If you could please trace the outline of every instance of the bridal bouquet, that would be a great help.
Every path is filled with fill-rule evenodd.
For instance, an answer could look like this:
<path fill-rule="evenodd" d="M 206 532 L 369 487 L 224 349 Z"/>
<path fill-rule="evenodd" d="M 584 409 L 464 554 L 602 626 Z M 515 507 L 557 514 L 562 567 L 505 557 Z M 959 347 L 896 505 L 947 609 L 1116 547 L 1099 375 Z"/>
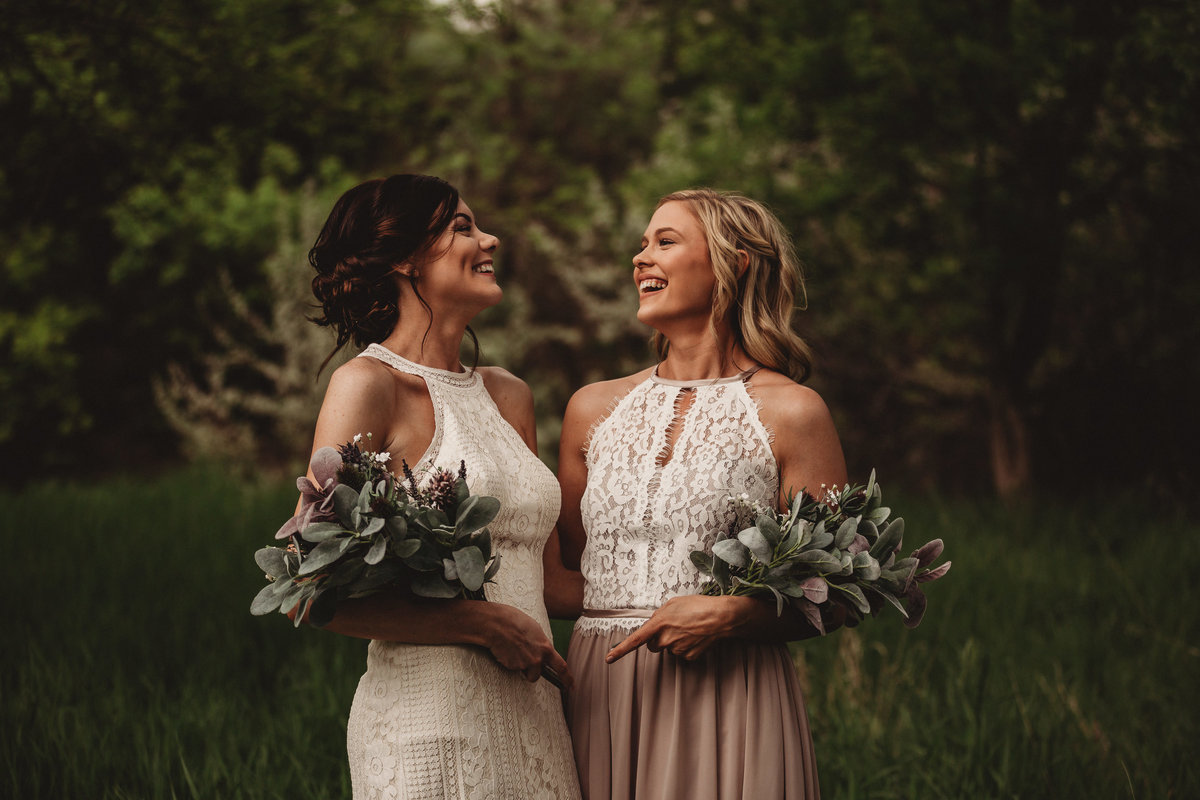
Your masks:
<path fill-rule="evenodd" d="M 730 498 L 739 514 L 732 532 L 715 542 L 711 552 L 693 551 L 690 560 L 710 579 L 701 589 L 703 595 L 773 595 L 780 615 L 786 601 L 797 606 L 821 635 L 825 633 L 823 614 L 838 604 L 844 608 L 851 626 L 890 603 L 903 615 L 909 628 L 919 625 L 927 604 L 921 586 L 946 574 L 952 562 L 931 566 L 944 550 L 940 538 L 927 543 L 907 557 L 899 557 L 904 529 L 903 518 L 890 519 L 891 509 L 882 505 L 882 495 L 873 470 L 867 485 L 827 490 L 820 500 L 803 491 L 791 499 L 784 513 L 750 503 L 745 496 Z"/>
<path fill-rule="evenodd" d="M 315 482 L 301 476 L 296 482 L 302 496 L 300 510 L 276 533 L 276 539 L 289 539 L 288 545 L 258 549 L 254 557 L 269 581 L 253 600 L 250 613 L 257 615 L 295 610 L 295 625 L 306 619 L 318 628 L 328 623 L 339 600 L 365 596 L 391 585 L 404 583 L 416 595 L 434 598 L 468 597 L 483 600 L 483 586 L 497 573 L 501 557 L 493 555 L 488 525 L 501 507 L 497 498 L 469 494 L 464 464 L 457 474 L 437 469 L 424 489 L 405 463 L 403 480 L 388 470 L 389 453 L 373 453 L 364 447 L 362 434 L 337 448 L 321 447 L 309 463 Z"/>

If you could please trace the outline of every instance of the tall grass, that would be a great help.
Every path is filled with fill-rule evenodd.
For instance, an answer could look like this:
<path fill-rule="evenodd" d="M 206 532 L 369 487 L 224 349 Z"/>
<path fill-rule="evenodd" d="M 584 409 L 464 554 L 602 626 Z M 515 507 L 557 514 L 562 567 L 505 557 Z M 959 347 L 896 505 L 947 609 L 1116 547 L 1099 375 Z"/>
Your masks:
<path fill-rule="evenodd" d="M 0 796 L 19 798 L 325 798 L 350 796 L 344 754 L 345 719 L 366 652 L 363 642 L 289 625 L 283 617 L 254 618 L 246 610 L 262 579 L 251 558 L 294 505 L 294 489 L 279 485 L 244 485 L 215 472 L 189 471 L 146 482 L 116 481 L 89 487 L 49 485 L 0 498 L 0 525 L 6 572 L 0 586 Z M 903 630 L 894 615 L 795 646 L 805 688 L 826 798 L 1180 798 L 1200 796 L 1200 780 L 1192 756 L 1200 729 L 1190 711 L 1200 699 L 1200 620 L 1193 574 L 1200 565 L 1198 530 L 1180 517 L 1119 504 L 1010 510 L 994 504 L 888 498 L 904 512 L 911 545 L 941 535 L 955 564 L 947 578 L 930 586 L 930 614 L 916 631 Z"/>

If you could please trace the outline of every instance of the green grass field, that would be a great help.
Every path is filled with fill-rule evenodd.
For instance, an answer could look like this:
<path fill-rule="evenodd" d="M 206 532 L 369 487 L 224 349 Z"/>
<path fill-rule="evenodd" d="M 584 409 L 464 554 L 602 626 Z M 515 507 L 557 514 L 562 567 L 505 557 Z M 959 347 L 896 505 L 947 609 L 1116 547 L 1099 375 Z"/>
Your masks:
<path fill-rule="evenodd" d="M 940 535 L 955 566 L 944 580 L 931 585 L 929 615 L 915 632 L 903 628 L 895 614 L 794 647 L 809 706 L 825 798 L 1192 798 L 1200 796 L 1200 773 L 1194 757 L 1200 735 L 1194 712 L 1200 700 L 1200 605 L 1194 575 L 1200 567 L 1200 529 L 1176 515 L 1123 502 L 1012 510 L 991 502 L 940 502 L 887 496 L 906 521 L 909 548 Z M 288 485 L 245 486 L 216 473 L 193 470 L 146 482 L 114 481 L 88 487 L 48 485 L 0 498 L 0 528 L 7 575 L 0 582 L 0 796 L 16 798 L 349 798 L 343 728 L 365 655 L 365 643 L 309 629 L 294 630 L 283 616 L 251 617 L 247 606 L 263 580 L 251 559 L 294 505 L 294 489 Z"/>

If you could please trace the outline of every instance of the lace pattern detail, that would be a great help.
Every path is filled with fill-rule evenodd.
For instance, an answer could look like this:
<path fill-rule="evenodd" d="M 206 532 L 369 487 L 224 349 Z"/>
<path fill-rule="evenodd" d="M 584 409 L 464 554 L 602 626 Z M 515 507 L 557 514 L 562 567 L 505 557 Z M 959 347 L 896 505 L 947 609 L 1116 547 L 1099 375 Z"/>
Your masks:
<path fill-rule="evenodd" d="M 354 800 L 425 798 L 476 800 L 531 798 L 579 798 L 578 782 L 558 691 L 543 680 L 532 684 L 499 666 L 484 649 L 462 646 L 432 646 L 373 641 L 368 646 L 367 667 L 356 692 L 348 724 L 347 744 Z M 423 472 L 439 466 L 456 472 L 460 461 L 465 461 L 471 492 L 498 497 L 502 509 L 488 529 L 503 565 L 486 592 L 490 601 L 510 604 L 534 618 L 549 636 L 550 628 L 543 600 L 542 551 L 561 504 L 557 481 L 501 415 L 477 373 L 454 373 L 415 365 L 374 344 L 361 354 L 376 357 L 396 369 L 425 378 L 435 410 L 435 436 L 419 463 Z"/>
<path fill-rule="evenodd" d="M 588 481 L 580 504 L 587 535 L 581 566 L 585 580 L 584 605 L 592 609 L 657 608 L 673 596 L 697 593 L 704 579 L 688 558 L 691 550 L 707 549 L 734 524 L 735 515 L 728 497 L 743 493 L 763 504 L 774 504 L 779 484 L 778 468 L 771 449 L 771 435 L 759 418 L 758 406 L 747 390 L 745 376 L 717 381 L 687 383 L 660 379 L 653 375 L 620 399 L 615 408 L 593 431 L 586 455 Z M 645 620 L 615 617 L 582 618 L 576 627 L 581 634 L 637 629 Z"/>

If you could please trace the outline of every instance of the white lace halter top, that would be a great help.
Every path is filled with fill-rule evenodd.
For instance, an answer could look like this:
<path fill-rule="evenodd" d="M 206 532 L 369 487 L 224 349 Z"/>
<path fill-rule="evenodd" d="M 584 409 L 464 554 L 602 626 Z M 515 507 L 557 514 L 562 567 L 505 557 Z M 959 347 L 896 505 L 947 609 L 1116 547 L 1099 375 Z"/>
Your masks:
<path fill-rule="evenodd" d="M 461 461 L 466 464 L 468 485 L 473 494 L 496 496 L 501 502 L 499 514 L 489 526 L 495 550 L 503 562 L 494 582 L 485 588 L 488 599 L 517 607 L 535 619 L 549 632 L 549 624 L 543 602 L 542 549 L 557 518 L 562 498 L 553 473 L 542 463 L 500 413 L 477 371 L 456 372 L 428 367 L 403 358 L 380 345 L 372 343 L 359 355 L 373 357 L 399 371 L 423 377 L 430 393 L 435 419 L 434 436 L 422 457 L 411 466 L 418 479 L 424 479 L 437 466 L 457 473 Z"/>
<path fill-rule="evenodd" d="M 748 390 L 749 373 L 725 379 L 683 382 L 659 378 L 656 372 L 632 390 L 592 430 L 586 449 L 588 479 L 580 505 L 587 538 L 580 565 L 585 579 L 584 608 L 609 613 L 604 616 L 584 616 L 576 626 L 580 632 L 634 629 L 645 619 L 610 613 L 616 610 L 653 610 L 674 596 L 697 593 L 705 578 L 690 561 L 691 550 L 710 550 L 718 535 L 728 530 L 736 519 L 730 496 L 746 494 L 751 501 L 774 506 L 780 478 L 771 446 L 772 436 L 760 420 L 757 404 Z"/>

